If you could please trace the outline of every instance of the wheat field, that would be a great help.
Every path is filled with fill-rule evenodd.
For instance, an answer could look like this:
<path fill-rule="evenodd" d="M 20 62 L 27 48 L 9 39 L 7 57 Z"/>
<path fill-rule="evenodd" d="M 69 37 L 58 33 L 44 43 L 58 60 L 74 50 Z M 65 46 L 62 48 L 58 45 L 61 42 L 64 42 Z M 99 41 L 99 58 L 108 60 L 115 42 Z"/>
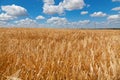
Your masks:
<path fill-rule="evenodd" d="M 21 28 L 1 28 L 0 31 L 0 80 L 120 80 L 120 30 L 90 30 L 64 29 L 49 29 Z"/>

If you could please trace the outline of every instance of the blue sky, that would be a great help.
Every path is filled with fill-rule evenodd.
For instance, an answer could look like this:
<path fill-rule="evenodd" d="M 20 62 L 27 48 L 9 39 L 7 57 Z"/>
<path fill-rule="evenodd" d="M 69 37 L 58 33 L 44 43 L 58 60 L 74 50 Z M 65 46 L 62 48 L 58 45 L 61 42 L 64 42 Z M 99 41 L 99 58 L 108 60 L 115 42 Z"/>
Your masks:
<path fill-rule="evenodd" d="M 120 0 L 0 0 L 0 26 L 11 27 L 11 26 L 22 27 L 44 27 L 63 28 L 96 28 L 94 27 L 101 28 L 111 27 L 114 28 L 120 28 Z"/>

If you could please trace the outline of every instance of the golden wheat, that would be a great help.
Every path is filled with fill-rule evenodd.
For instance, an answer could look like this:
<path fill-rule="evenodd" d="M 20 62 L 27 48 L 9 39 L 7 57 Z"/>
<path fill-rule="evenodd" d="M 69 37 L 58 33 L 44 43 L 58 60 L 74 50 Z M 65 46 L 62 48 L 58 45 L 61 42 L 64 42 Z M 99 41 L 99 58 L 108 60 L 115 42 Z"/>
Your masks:
<path fill-rule="evenodd" d="M 120 30 L 73 30 L 53 29 L 37 29 L 15 28 L 11 28 L 7 29 L 1 28 L 0 31 L 0 80 L 120 80 Z"/>

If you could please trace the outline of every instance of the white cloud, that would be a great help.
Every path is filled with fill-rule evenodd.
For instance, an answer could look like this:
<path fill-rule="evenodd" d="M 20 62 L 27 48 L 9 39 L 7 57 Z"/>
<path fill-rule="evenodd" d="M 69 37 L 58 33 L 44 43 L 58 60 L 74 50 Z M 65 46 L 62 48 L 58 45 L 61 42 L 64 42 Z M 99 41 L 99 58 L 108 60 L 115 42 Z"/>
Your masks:
<path fill-rule="evenodd" d="M 7 21 L 0 21 L 0 26 L 3 27 L 34 27 L 32 28 L 37 27 L 47 27 L 48 26 L 49 28 L 49 25 L 39 23 L 35 20 L 29 18 L 26 18 L 17 20 Z"/>
<path fill-rule="evenodd" d="M 84 26 L 84 27 L 88 26 L 88 25 L 90 22 L 90 20 L 82 20 L 74 22 L 70 22 L 65 18 L 55 17 L 53 17 L 49 19 L 48 18 L 47 23 L 48 25 L 53 27 L 64 28 L 79 28 Z"/>
<path fill-rule="evenodd" d="M 66 10 L 70 10 L 81 9 L 85 6 L 84 0 L 64 0 L 62 4 L 63 4 L 63 5 Z"/>
<path fill-rule="evenodd" d="M 73 22 L 68 21 L 66 18 L 54 17 L 51 18 L 47 20 L 47 25 L 50 25 L 47 27 L 60 28 L 108 28 L 106 27 L 113 28 L 118 28 L 120 25 L 120 19 L 118 18 L 115 20 L 109 20 L 101 22 L 96 22 L 88 20 L 81 20 Z"/>
<path fill-rule="evenodd" d="M 16 26 L 12 23 L 11 22 L 11 21 L 0 21 L 0 27 L 11 27 Z"/>
<path fill-rule="evenodd" d="M 109 25 L 113 27 L 119 27 L 120 29 L 120 14 L 114 14 L 116 15 L 112 15 L 108 16 L 107 20 L 109 21 L 107 21 L 108 25 Z"/>
<path fill-rule="evenodd" d="M 20 6 L 14 5 L 15 4 L 11 5 L 1 6 L 2 11 L 3 11 L 7 14 L 13 16 L 26 16 L 27 14 L 27 10 L 24 8 Z"/>
<path fill-rule="evenodd" d="M 90 20 L 79 20 L 81 21 L 73 22 L 69 22 L 69 26 L 74 27 L 72 28 L 77 28 L 84 27 L 88 26 L 88 25 L 90 22 Z"/>
<path fill-rule="evenodd" d="M 120 2 L 120 0 L 111 0 L 114 2 Z"/>
<path fill-rule="evenodd" d="M 42 1 L 46 4 L 54 4 L 55 3 L 54 0 L 44 0 Z"/>
<path fill-rule="evenodd" d="M 64 25 L 68 23 L 68 22 L 66 18 L 55 17 L 53 17 L 47 20 L 48 25 L 49 24 L 60 25 Z"/>
<path fill-rule="evenodd" d="M 64 9 L 62 5 L 61 7 L 60 3 L 58 6 L 46 4 L 44 4 L 43 8 L 43 12 L 47 14 L 60 14 L 64 13 Z"/>
<path fill-rule="evenodd" d="M 115 11 L 120 11 L 120 7 L 116 7 L 111 10 Z"/>
<path fill-rule="evenodd" d="M 39 25 L 36 21 L 29 18 L 24 18 L 26 19 L 20 19 L 22 20 L 15 21 L 16 26 L 23 27 L 38 27 Z"/>
<path fill-rule="evenodd" d="M 41 20 L 46 18 L 44 17 L 40 15 L 36 17 L 37 20 Z"/>
<path fill-rule="evenodd" d="M 88 11 L 83 11 L 82 10 L 81 15 L 85 15 L 88 14 Z"/>
<path fill-rule="evenodd" d="M 0 27 L 2 27 L 8 23 L 4 21 L 0 21 Z"/>
<path fill-rule="evenodd" d="M 84 21 L 79 21 L 80 24 L 89 24 L 90 22 L 90 20 L 82 20 Z"/>
<path fill-rule="evenodd" d="M 100 11 L 99 12 L 95 12 L 89 16 L 93 17 L 103 17 L 107 16 L 107 14 Z"/>
<path fill-rule="evenodd" d="M 64 13 L 65 10 L 72 11 L 70 10 L 81 9 L 85 6 L 85 4 L 83 0 L 63 0 L 63 3 L 62 1 L 57 5 L 56 6 L 54 0 L 42 0 L 44 1 L 43 12 L 47 14 L 60 14 Z"/>
<path fill-rule="evenodd" d="M 15 19 L 17 17 L 11 16 L 5 13 L 1 13 L 0 16 L 0 21 L 6 21 Z"/>
<path fill-rule="evenodd" d="M 118 14 L 114 15 L 107 16 L 109 17 L 106 19 L 111 20 L 116 20 L 120 19 L 120 15 Z"/>
<path fill-rule="evenodd" d="M 1 11 L 2 13 L 0 15 L 0 20 L 3 21 L 10 21 L 15 19 L 21 16 L 26 16 L 27 14 L 27 10 L 24 8 L 20 6 L 15 5 L 13 4 L 14 5 L 9 5 L 1 6 Z"/>

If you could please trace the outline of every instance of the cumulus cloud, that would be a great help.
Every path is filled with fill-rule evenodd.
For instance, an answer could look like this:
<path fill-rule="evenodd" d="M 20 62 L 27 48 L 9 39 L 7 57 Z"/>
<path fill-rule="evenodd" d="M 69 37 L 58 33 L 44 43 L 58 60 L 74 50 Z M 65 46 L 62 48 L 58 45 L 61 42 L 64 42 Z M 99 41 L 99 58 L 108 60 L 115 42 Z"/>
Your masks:
<path fill-rule="evenodd" d="M 70 10 L 81 9 L 85 6 L 85 4 L 83 0 L 64 0 L 62 4 L 63 4 L 63 5 L 66 10 Z"/>
<path fill-rule="evenodd" d="M 83 11 L 82 10 L 81 15 L 85 15 L 88 14 L 88 11 Z"/>
<path fill-rule="evenodd" d="M 90 20 L 82 20 L 84 21 L 79 21 L 80 24 L 89 24 L 90 22 Z"/>
<path fill-rule="evenodd" d="M 57 5 L 56 6 L 54 0 L 43 0 L 44 4 L 43 8 L 43 12 L 47 14 L 60 14 L 64 13 L 65 10 L 72 11 L 70 10 L 81 9 L 85 6 L 85 4 L 83 0 L 63 0 L 63 3 L 62 1 Z"/>
<path fill-rule="evenodd" d="M 47 20 L 48 25 L 49 24 L 60 25 L 64 25 L 68 23 L 67 19 L 65 18 L 55 17 L 51 17 L 51 18 Z"/>
<path fill-rule="evenodd" d="M 116 7 L 111 10 L 115 11 L 120 11 L 120 7 Z"/>
<path fill-rule="evenodd" d="M 47 25 L 49 25 L 49 27 L 58 28 L 105 28 L 110 27 L 108 28 L 112 27 L 110 28 L 115 28 L 119 27 L 120 23 L 120 19 L 118 17 L 116 18 L 111 18 L 111 20 L 101 21 L 103 22 L 97 22 L 96 20 L 96 22 L 88 20 L 82 20 L 71 22 L 69 21 L 65 18 L 55 17 L 51 17 L 51 18 L 47 20 Z M 113 16 L 112 14 L 111 16 Z"/>
<path fill-rule="evenodd" d="M 8 23 L 4 21 L 0 21 L 0 27 L 2 27 Z"/>
<path fill-rule="evenodd" d="M 20 6 L 15 5 L 13 4 L 14 5 L 9 5 L 1 6 L 1 11 L 2 13 L 0 15 L 0 20 L 5 21 L 13 20 L 21 16 L 26 16 L 27 14 L 27 10 L 24 8 Z"/>
<path fill-rule="evenodd" d="M 7 14 L 13 16 L 26 16 L 27 14 L 27 10 L 24 8 L 20 6 L 14 5 L 15 4 L 11 5 L 1 6 L 2 11 L 3 11 Z"/>
<path fill-rule="evenodd" d="M 44 17 L 40 15 L 36 17 L 37 20 L 41 20 L 46 18 Z"/>
<path fill-rule="evenodd" d="M 116 27 L 116 26 L 120 28 L 120 14 L 114 14 L 116 15 L 112 15 L 108 16 L 107 21 L 108 19 L 108 26 L 110 23 L 110 27 L 111 25 L 115 27 Z"/>
<path fill-rule="evenodd" d="M 89 16 L 93 17 L 103 17 L 107 16 L 107 14 L 100 11 L 99 12 L 95 12 Z"/>
<path fill-rule="evenodd" d="M 16 26 L 12 23 L 11 22 L 11 21 L 0 21 L 0 27 L 11 27 Z"/>
<path fill-rule="evenodd" d="M 29 18 L 26 18 L 17 20 L 7 21 L 0 21 L 0 26 L 3 27 L 47 27 L 47 25 L 45 24 L 38 23 L 37 21 Z M 49 25 L 48 26 L 49 28 Z"/>
<path fill-rule="evenodd" d="M 16 17 L 9 15 L 5 13 L 1 13 L 0 16 L 0 21 L 6 21 L 15 19 Z"/>
<path fill-rule="evenodd" d="M 120 0 L 111 0 L 114 2 L 120 2 Z"/>
<path fill-rule="evenodd" d="M 111 20 L 116 20 L 120 19 L 120 15 L 118 14 L 114 15 L 107 16 L 109 17 L 106 19 Z"/>
<path fill-rule="evenodd" d="M 53 4 L 55 3 L 54 0 L 44 0 L 42 1 L 46 4 L 50 4 L 48 5 Z"/>
<path fill-rule="evenodd" d="M 38 27 L 39 26 L 37 22 L 36 21 L 29 18 L 24 18 L 26 19 L 20 19 L 22 20 L 15 21 L 15 25 L 21 27 Z"/>
<path fill-rule="evenodd" d="M 43 8 L 43 12 L 46 14 L 60 14 L 64 13 L 64 9 L 62 5 L 61 7 L 60 3 L 58 6 L 46 4 L 44 4 Z"/>
<path fill-rule="evenodd" d="M 72 26 L 73 28 L 86 27 L 90 22 L 90 20 L 79 20 L 81 21 L 73 22 L 69 22 L 69 26 Z"/>
<path fill-rule="evenodd" d="M 55 17 L 51 17 L 51 18 L 47 20 L 47 24 L 49 24 L 53 27 L 54 25 L 54 27 L 65 28 L 80 28 L 81 26 L 85 26 L 84 27 L 88 25 L 90 22 L 90 20 L 82 20 L 74 22 L 70 22 L 65 18 Z"/>

